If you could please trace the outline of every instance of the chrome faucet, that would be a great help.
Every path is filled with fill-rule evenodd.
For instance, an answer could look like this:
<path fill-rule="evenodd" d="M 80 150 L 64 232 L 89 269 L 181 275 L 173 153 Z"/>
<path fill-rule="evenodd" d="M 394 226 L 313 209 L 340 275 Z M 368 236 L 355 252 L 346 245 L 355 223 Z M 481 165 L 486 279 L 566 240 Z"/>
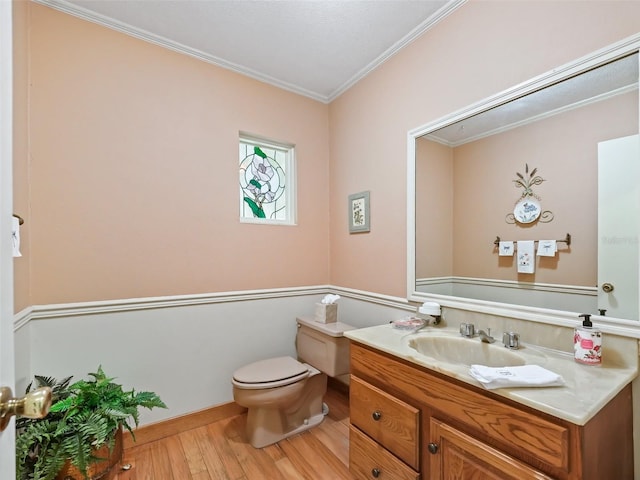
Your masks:
<path fill-rule="evenodd" d="M 505 347 L 515 350 L 515 349 L 519 349 L 519 334 L 514 332 L 504 332 L 503 335 L 503 343 Z"/>
<path fill-rule="evenodd" d="M 464 337 L 469 338 L 473 337 L 475 334 L 475 329 L 474 324 L 470 323 L 461 323 L 460 326 L 460 335 Z"/>
<path fill-rule="evenodd" d="M 478 337 L 479 335 L 481 341 L 487 343 L 493 343 L 496 341 L 495 338 L 490 335 L 490 330 L 488 327 L 486 333 L 483 329 L 478 331 Z"/>

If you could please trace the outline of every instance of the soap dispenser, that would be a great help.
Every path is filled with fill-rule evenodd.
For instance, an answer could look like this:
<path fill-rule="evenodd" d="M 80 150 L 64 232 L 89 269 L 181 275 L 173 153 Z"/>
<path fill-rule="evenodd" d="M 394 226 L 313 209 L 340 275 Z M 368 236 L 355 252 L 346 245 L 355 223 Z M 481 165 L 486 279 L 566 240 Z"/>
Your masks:
<path fill-rule="evenodd" d="M 584 318 L 582 325 L 575 328 L 574 335 L 574 354 L 576 362 L 589 365 L 600 365 L 602 361 L 602 336 L 600 330 L 594 328 L 590 319 L 591 314 L 582 314 L 578 316 Z"/>

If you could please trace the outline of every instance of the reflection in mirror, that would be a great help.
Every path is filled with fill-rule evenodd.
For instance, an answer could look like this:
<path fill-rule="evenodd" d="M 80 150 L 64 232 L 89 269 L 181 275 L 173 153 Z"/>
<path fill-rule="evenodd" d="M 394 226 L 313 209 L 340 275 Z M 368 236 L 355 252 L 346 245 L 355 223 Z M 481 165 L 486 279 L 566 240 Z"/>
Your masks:
<path fill-rule="evenodd" d="M 409 163 L 410 191 L 415 187 L 415 224 L 409 227 L 409 298 L 420 301 L 435 296 L 471 299 L 575 312 L 596 312 L 606 308 L 608 316 L 638 320 L 638 255 L 639 191 L 636 182 L 640 159 L 633 149 L 639 144 L 638 45 L 632 44 L 605 57 L 595 57 L 580 73 L 574 68 L 565 67 L 565 77 L 549 75 L 545 85 L 525 86 L 526 94 L 514 89 L 508 101 L 488 100 L 484 106 L 469 107 L 468 114 L 458 113 L 410 133 Z M 535 257 L 533 273 L 517 273 L 517 256 L 499 256 L 495 238 L 512 241 L 564 239 L 567 233 L 571 235 L 571 245 L 558 242 L 555 256 Z M 514 207 L 524 193 L 514 180 L 534 169 L 543 181 L 534 186 L 533 192 L 543 211 L 552 212 L 551 221 L 513 222 Z M 604 151 L 620 152 L 615 139 L 625 138 L 630 163 L 603 160 Z M 635 179 L 627 182 L 629 191 L 620 192 L 621 181 L 608 168 L 618 163 L 623 177 Z M 604 282 L 617 285 L 613 292 L 603 293 L 600 287 Z M 621 194 L 606 207 L 599 201 L 617 193 Z M 612 257 L 618 259 L 618 267 L 606 268 Z M 606 271 L 607 278 L 600 278 L 599 271 Z"/>

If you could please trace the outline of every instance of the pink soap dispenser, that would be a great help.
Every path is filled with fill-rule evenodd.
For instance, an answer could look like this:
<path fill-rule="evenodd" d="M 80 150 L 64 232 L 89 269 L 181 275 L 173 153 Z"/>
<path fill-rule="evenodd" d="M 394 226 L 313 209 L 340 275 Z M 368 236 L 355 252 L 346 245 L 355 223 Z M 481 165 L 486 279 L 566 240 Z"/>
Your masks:
<path fill-rule="evenodd" d="M 582 314 L 578 316 L 584 318 L 582 325 L 575 328 L 574 335 L 574 353 L 575 361 L 583 364 L 592 365 L 600 365 L 602 362 L 602 335 L 599 329 L 593 327 L 589 314 Z"/>

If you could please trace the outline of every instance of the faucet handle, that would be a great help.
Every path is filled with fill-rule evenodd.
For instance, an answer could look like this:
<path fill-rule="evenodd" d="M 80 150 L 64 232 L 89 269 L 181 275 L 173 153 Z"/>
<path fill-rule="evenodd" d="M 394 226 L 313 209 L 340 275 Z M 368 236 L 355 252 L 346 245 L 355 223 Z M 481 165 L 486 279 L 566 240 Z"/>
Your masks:
<path fill-rule="evenodd" d="M 474 324 L 470 323 L 461 323 L 460 326 L 460 335 L 464 337 L 473 337 L 475 333 L 475 328 Z"/>
<path fill-rule="evenodd" d="M 519 349 L 519 334 L 514 332 L 504 332 L 503 335 L 503 343 L 506 348 L 513 349 Z"/>

